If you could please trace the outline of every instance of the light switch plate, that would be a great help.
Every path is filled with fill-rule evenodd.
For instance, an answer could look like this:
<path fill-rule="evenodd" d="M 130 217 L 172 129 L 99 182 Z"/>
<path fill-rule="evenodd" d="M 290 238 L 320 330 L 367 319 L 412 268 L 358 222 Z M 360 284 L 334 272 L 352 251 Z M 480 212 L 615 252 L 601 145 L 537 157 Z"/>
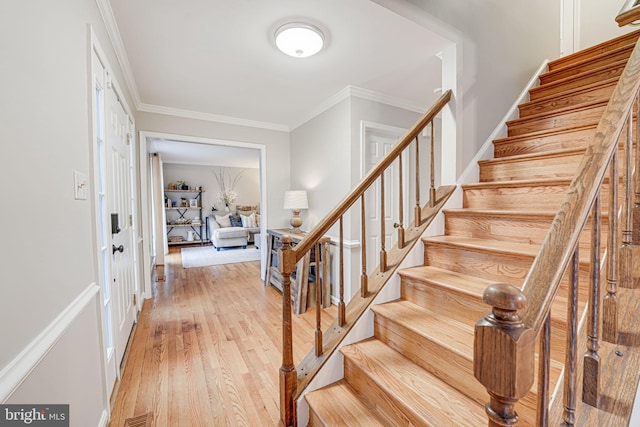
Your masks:
<path fill-rule="evenodd" d="M 74 195 L 76 200 L 87 200 L 87 195 L 88 187 L 86 175 L 82 172 L 74 171 Z"/>

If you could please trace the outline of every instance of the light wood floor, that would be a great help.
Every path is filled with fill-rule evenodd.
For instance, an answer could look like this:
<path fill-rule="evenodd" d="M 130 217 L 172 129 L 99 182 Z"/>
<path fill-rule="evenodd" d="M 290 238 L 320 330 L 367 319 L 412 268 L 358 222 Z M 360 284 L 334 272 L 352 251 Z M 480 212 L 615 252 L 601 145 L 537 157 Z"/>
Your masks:
<path fill-rule="evenodd" d="M 145 301 L 133 336 L 112 411 L 109 427 L 124 427 L 125 419 L 152 412 L 152 425 L 157 427 L 190 426 L 255 426 L 276 425 L 279 420 L 279 397 L 278 370 L 281 364 L 281 295 L 274 287 L 264 287 L 259 276 L 259 262 L 255 262 L 186 269 L 182 268 L 179 249 L 173 247 L 165 267 L 166 281 L 155 283 L 152 298 Z M 315 324 L 315 311 L 311 309 L 303 315 L 294 317 L 294 347 L 296 364 L 311 349 Z M 333 306 L 323 312 L 323 329 L 335 319 L 336 311 Z"/>

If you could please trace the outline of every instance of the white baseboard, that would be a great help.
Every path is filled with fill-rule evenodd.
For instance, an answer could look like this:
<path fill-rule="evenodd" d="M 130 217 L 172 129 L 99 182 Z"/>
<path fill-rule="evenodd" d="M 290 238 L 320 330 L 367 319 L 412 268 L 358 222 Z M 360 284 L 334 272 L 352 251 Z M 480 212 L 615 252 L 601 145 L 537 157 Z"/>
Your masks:
<path fill-rule="evenodd" d="M 0 371 L 0 403 L 5 403 L 22 383 L 37 366 L 41 360 L 45 357 L 56 343 L 64 334 L 78 316 L 93 299 L 100 289 L 96 283 L 90 283 L 81 294 L 77 297 L 28 345 L 10 362 Z"/>
<path fill-rule="evenodd" d="M 106 410 L 103 410 L 101 417 L 99 421 L 98 427 L 106 427 L 109 420 L 109 415 Z"/>

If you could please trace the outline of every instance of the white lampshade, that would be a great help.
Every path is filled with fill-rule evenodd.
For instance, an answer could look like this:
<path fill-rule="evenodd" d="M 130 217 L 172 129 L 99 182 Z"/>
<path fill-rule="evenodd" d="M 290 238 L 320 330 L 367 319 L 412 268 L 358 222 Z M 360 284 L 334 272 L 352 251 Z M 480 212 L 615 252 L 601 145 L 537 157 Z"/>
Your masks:
<path fill-rule="evenodd" d="M 304 190 L 297 190 L 293 191 L 285 191 L 284 200 L 284 204 L 283 208 L 293 210 L 308 209 L 308 205 L 307 192 Z"/>
<path fill-rule="evenodd" d="M 275 34 L 275 41 L 279 50 L 290 56 L 302 58 L 311 56 L 317 53 L 322 49 L 324 41 L 324 36 L 321 30 L 313 25 L 304 23 L 288 23 L 278 28 Z"/>

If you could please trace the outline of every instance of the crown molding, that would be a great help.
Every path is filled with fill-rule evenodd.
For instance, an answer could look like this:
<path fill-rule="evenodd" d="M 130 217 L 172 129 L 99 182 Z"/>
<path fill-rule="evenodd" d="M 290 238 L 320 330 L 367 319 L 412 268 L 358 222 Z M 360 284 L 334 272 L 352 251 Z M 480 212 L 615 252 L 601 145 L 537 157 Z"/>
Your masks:
<path fill-rule="evenodd" d="M 194 111 L 143 103 L 140 97 L 136 82 L 129 62 L 109 0 L 95 0 L 106 28 L 108 35 L 124 76 L 125 82 L 134 101 L 136 110 L 146 112 L 207 121 L 272 130 L 276 131 L 289 132 L 321 114 L 349 97 L 356 97 L 419 113 L 423 113 L 429 107 L 425 105 L 419 105 L 400 98 L 391 97 L 378 92 L 349 85 L 321 103 L 294 126 L 250 120 L 234 117 Z"/>
<path fill-rule="evenodd" d="M 101 15 L 117 59 L 124 76 L 125 81 L 137 109 L 141 103 L 141 100 L 135 80 L 119 31 L 109 0 L 96 0 L 97 5 Z"/>
<path fill-rule="evenodd" d="M 349 97 L 355 97 L 407 110 L 419 113 L 424 113 L 428 107 L 427 105 L 419 105 L 400 98 L 388 96 L 378 92 L 349 85 L 321 103 L 298 123 L 290 128 L 295 129 L 323 113 Z"/>
<path fill-rule="evenodd" d="M 213 114 L 156 105 L 143 103 L 138 104 L 138 111 L 179 117 L 227 124 L 251 127 L 284 132 L 289 132 L 290 128 L 285 125 L 251 120 L 234 117 Z"/>
<path fill-rule="evenodd" d="M 390 96 L 374 91 L 353 86 L 349 86 L 351 92 L 351 96 L 360 98 L 402 109 L 419 113 L 424 113 L 429 107 L 429 105 L 417 104 L 404 99 Z"/>

